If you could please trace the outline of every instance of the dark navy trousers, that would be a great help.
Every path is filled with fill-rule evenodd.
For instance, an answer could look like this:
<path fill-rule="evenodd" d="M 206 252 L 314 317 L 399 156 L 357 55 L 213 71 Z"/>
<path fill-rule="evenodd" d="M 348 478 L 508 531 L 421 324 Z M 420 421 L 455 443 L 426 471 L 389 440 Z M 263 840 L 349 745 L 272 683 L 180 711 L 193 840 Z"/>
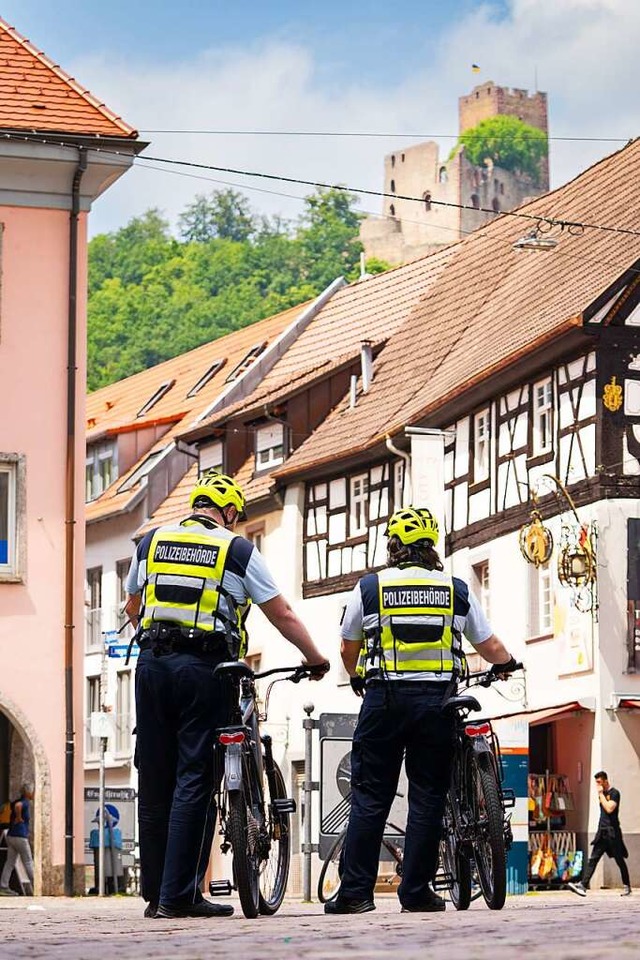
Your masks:
<path fill-rule="evenodd" d="M 228 723 L 232 706 L 230 685 L 213 678 L 213 669 L 221 659 L 186 653 L 171 653 L 156 657 L 150 648 L 141 652 L 136 670 L 136 690 L 137 730 L 136 759 L 139 775 L 138 807 L 142 894 L 146 901 L 176 906 L 192 904 L 202 899 L 200 888 L 209 861 L 216 816 L 215 795 L 223 772 L 219 764 L 214 764 L 215 729 Z"/>
<path fill-rule="evenodd" d="M 408 809 L 402 879 L 398 892 L 402 906 L 420 906 L 436 873 L 446 793 L 450 784 L 454 738 L 454 721 L 449 710 L 445 715 L 440 711 L 448 684 L 417 681 L 389 681 L 368 686 L 354 735 L 351 760 L 352 804 L 343 854 L 340 896 L 354 900 L 373 899 L 384 829 L 396 791 L 404 756 L 408 783 Z"/>

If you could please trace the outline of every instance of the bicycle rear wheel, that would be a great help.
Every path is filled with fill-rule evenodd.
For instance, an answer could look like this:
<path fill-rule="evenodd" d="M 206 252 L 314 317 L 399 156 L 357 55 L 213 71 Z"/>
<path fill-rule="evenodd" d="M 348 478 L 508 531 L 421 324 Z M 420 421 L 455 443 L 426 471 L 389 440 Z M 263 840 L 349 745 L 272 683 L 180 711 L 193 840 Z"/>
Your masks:
<path fill-rule="evenodd" d="M 346 828 L 338 836 L 331 847 L 322 867 L 319 878 L 317 892 L 318 898 L 321 903 L 325 903 L 336 898 L 339 892 L 341 883 L 340 868 L 340 859 L 346 836 Z"/>
<path fill-rule="evenodd" d="M 499 910 L 504 906 L 506 895 L 506 853 L 504 833 L 504 815 L 492 756 L 488 754 L 470 754 L 470 783 L 476 828 L 474 842 L 474 854 L 479 881 L 484 899 L 490 909 Z"/>
<path fill-rule="evenodd" d="M 227 826 L 229 840 L 232 847 L 233 871 L 243 912 L 246 918 L 258 917 L 260 896 L 259 881 L 259 825 L 255 817 L 255 807 L 252 794 L 255 794 L 255 783 L 252 770 L 247 770 L 248 764 L 243 761 L 243 782 L 241 790 L 228 792 L 229 810 Z"/>
<path fill-rule="evenodd" d="M 452 798 L 451 792 L 447 795 L 443 827 L 443 837 L 441 841 L 440 850 L 441 859 L 444 872 L 450 879 L 449 884 L 449 892 L 451 900 L 456 910 L 467 910 L 471 901 L 471 867 L 469 859 L 458 843 L 455 826 L 455 819 L 453 805 L 456 801 Z"/>
<path fill-rule="evenodd" d="M 281 905 L 286 891 L 290 862 L 290 814 L 278 812 L 273 808 L 273 801 L 285 799 L 287 795 L 284 779 L 278 765 L 273 760 L 273 796 L 270 790 L 267 776 L 264 777 L 264 794 L 265 824 L 260 837 L 260 851 L 261 855 L 259 885 L 259 912 L 264 915 L 274 915 Z"/>

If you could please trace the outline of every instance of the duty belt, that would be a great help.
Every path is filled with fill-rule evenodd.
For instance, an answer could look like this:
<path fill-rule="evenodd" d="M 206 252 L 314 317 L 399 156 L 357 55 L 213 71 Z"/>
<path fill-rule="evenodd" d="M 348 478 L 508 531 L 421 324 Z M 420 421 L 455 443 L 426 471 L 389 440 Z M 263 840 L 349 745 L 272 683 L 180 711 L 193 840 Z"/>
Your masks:
<path fill-rule="evenodd" d="M 161 656 L 176 652 L 188 652 L 202 655 L 213 654 L 227 654 L 226 634 L 216 631 L 211 632 L 188 628 L 183 628 L 159 622 L 152 624 L 149 630 L 143 632 L 138 641 L 141 650 L 151 648 L 155 656 Z"/>

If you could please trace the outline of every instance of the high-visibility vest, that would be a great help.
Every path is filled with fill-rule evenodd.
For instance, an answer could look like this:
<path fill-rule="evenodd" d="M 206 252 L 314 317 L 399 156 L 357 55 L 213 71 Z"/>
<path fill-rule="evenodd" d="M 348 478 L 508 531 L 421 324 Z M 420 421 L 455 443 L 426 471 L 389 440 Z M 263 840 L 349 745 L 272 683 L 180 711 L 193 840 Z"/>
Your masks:
<path fill-rule="evenodd" d="M 365 576 L 360 583 L 363 606 L 363 626 L 365 637 L 359 660 L 357 671 L 362 676 L 384 676 L 389 673 L 393 674 L 428 672 L 448 679 L 461 667 L 461 640 L 453 630 L 454 608 L 454 586 L 452 578 L 439 576 L 421 567 L 413 566 L 404 568 L 400 577 L 396 568 Z"/>
<path fill-rule="evenodd" d="M 215 525 L 210 528 L 198 522 L 187 522 L 158 528 L 152 537 L 146 562 L 146 577 L 143 596 L 142 629 L 147 630 L 157 621 L 180 628 L 208 632 L 218 631 L 239 638 L 239 657 L 245 656 L 247 637 L 244 623 L 251 601 L 241 604 L 221 585 L 231 544 L 236 535 L 222 537 Z"/>

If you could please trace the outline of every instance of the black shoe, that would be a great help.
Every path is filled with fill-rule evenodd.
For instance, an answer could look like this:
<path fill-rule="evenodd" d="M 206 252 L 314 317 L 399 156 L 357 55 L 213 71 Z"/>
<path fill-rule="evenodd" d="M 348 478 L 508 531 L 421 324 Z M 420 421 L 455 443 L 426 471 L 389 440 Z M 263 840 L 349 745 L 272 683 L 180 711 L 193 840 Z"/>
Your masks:
<path fill-rule="evenodd" d="M 344 899 L 339 896 L 334 899 L 325 903 L 324 908 L 325 914 L 359 914 L 369 912 L 376 909 L 373 900 L 356 900 Z"/>
<path fill-rule="evenodd" d="M 144 911 L 144 918 L 155 918 L 158 907 L 158 904 L 154 902 L 149 902 L 146 907 Z"/>
<path fill-rule="evenodd" d="M 233 915 L 234 909 L 231 904 L 223 904 L 213 903 L 204 899 L 194 904 L 179 906 L 167 906 L 160 904 L 157 908 L 155 915 L 156 918 L 172 919 L 183 918 L 199 918 L 228 917 Z"/>
<path fill-rule="evenodd" d="M 423 901 L 415 905 L 403 905 L 401 911 L 403 913 L 440 912 L 446 910 L 446 903 L 444 899 L 430 889 Z"/>

